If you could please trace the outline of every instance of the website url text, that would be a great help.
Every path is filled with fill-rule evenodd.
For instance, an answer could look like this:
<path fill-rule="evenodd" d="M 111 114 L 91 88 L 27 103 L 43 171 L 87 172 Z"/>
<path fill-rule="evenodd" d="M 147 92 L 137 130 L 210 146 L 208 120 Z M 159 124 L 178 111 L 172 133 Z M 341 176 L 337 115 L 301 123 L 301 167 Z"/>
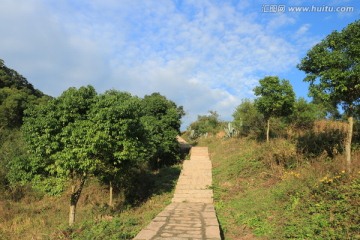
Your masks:
<path fill-rule="evenodd" d="M 290 6 L 275 4 L 265 4 L 263 5 L 262 6 L 262 12 L 267 13 L 274 13 L 295 12 L 316 12 L 334 12 L 343 13 L 354 12 L 354 7 L 350 6 L 328 6 L 324 5 L 320 6 Z"/>

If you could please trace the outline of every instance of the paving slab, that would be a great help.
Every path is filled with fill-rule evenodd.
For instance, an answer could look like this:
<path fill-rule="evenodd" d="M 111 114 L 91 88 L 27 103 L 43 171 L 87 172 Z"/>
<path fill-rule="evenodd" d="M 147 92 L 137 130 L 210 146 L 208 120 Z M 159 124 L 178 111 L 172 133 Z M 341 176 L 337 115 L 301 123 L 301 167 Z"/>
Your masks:
<path fill-rule="evenodd" d="M 220 240 L 220 230 L 213 203 L 213 191 L 209 188 L 212 184 L 212 167 L 207 147 L 192 147 L 190 153 L 190 160 L 184 160 L 183 167 L 176 186 L 174 196 L 170 205 L 169 205 L 153 219 L 151 223 L 138 233 L 134 240 L 153 240 L 157 239 L 162 240 L 169 239 L 173 240 L 198 239 Z"/>

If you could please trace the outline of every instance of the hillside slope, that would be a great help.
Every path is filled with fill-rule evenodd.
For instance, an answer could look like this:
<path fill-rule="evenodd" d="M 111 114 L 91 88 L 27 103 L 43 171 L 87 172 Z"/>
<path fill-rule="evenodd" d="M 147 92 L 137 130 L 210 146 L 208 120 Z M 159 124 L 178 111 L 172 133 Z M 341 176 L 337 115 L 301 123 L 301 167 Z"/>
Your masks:
<path fill-rule="evenodd" d="M 345 174 L 343 165 L 344 157 L 339 155 L 332 159 L 325 157 L 319 157 L 315 159 L 307 159 L 296 153 L 295 145 L 287 140 L 275 139 L 269 144 L 261 143 L 247 139 L 226 139 L 208 138 L 200 140 L 199 146 L 208 146 L 213 164 L 214 195 L 216 210 L 224 235 L 225 239 L 360 239 L 360 182 L 359 166 L 354 166 L 355 170 L 352 175 Z M 358 162 L 359 152 L 354 152 L 354 162 Z M 297 163 L 286 166 L 285 161 L 291 161 Z"/>

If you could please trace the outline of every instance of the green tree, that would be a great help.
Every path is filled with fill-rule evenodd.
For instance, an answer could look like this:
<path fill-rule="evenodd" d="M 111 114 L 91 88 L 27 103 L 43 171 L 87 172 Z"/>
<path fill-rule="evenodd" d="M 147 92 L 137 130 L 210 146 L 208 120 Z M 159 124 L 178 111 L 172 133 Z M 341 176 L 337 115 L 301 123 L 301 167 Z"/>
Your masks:
<path fill-rule="evenodd" d="M 32 105 L 37 104 L 41 102 L 47 101 L 50 97 L 45 96 L 42 92 L 36 89 L 22 76 L 14 70 L 9 68 L 5 65 L 3 60 L 0 59 L 0 128 L 10 128 L 12 129 L 20 127 L 22 123 L 23 113 L 25 109 Z"/>
<path fill-rule="evenodd" d="M 190 124 L 190 129 L 194 131 L 198 137 L 199 136 L 204 135 L 210 133 L 215 134 L 219 131 L 221 126 L 221 122 L 219 119 L 219 114 L 215 111 L 209 111 L 209 115 L 199 115 L 196 121 Z"/>
<path fill-rule="evenodd" d="M 35 100 L 35 96 L 29 94 L 22 90 L 19 90 L 15 88 L 10 88 L 7 87 L 0 89 L 0 127 L 9 128 L 19 128 L 22 124 L 23 113 L 27 106 L 31 101 Z"/>
<path fill-rule="evenodd" d="M 176 137 L 180 134 L 181 117 L 184 116 L 184 111 L 182 107 L 178 107 L 175 103 L 158 93 L 153 93 L 153 94 L 145 96 L 142 101 L 143 116 L 142 121 L 147 132 L 149 141 L 148 150 L 152 149 L 151 160 L 150 165 L 155 168 L 157 168 L 163 165 L 171 164 L 179 160 L 179 146 Z"/>
<path fill-rule="evenodd" d="M 31 84 L 21 75 L 16 71 L 12 69 L 7 67 L 2 59 L 0 59 L 0 88 L 4 88 L 6 87 L 25 91 L 26 93 L 39 97 L 43 96 L 44 94 L 40 91 L 34 88 L 32 84 Z"/>
<path fill-rule="evenodd" d="M 78 88 L 70 88 L 59 97 L 42 106 L 27 111 L 23 130 L 28 144 L 33 157 L 29 159 L 29 165 L 33 174 L 33 180 L 39 184 L 45 184 L 46 190 L 60 189 L 68 181 L 72 181 L 72 193 L 70 197 L 70 204 L 69 225 L 73 224 L 75 220 L 75 209 L 86 179 L 90 176 L 95 176 L 112 186 L 112 181 L 117 180 L 126 173 L 128 169 L 142 163 L 146 162 L 148 153 L 146 149 L 147 145 L 146 132 L 141 121 L 142 112 L 140 99 L 129 94 L 112 90 L 99 96 L 92 86 Z"/>
<path fill-rule="evenodd" d="M 259 97 L 255 100 L 255 104 L 259 112 L 263 113 L 265 121 L 267 122 L 266 141 L 269 142 L 270 118 L 276 116 L 278 117 L 283 116 L 287 116 L 291 114 L 293 110 L 293 106 L 295 101 L 295 95 L 291 85 L 288 80 L 281 80 L 275 76 L 269 76 L 259 80 L 260 86 L 255 87 L 254 90 L 255 95 Z"/>
<path fill-rule="evenodd" d="M 40 184 L 45 184 L 44 188 L 48 191 L 61 188 L 66 179 L 70 179 L 72 183 L 72 193 L 70 197 L 70 204 L 69 225 L 73 224 L 75 220 L 75 209 L 87 176 L 95 171 L 101 162 L 97 157 L 93 142 L 95 135 L 93 128 L 93 123 L 88 119 L 88 114 L 92 106 L 96 100 L 96 93 L 93 87 L 89 86 L 78 89 L 71 88 L 64 92 L 60 97 L 53 100 L 47 104 L 36 107 L 27 111 L 24 124 L 22 128 L 31 153 L 33 157 L 29 159 L 34 181 Z"/>
<path fill-rule="evenodd" d="M 99 96 L 99 99 L 92 109 L 90 114 L 90 118 L 93 123 L 93 131 L 96 133 L 92 141 L 96 150 L 95 154 L 101 161 L 101 166 L 97 169 L 96 176 L 109 185 L 110 189 L 109 205 L 112 206 L 112 196 L 114 181 L 118 186 L 122 185 L 121 180 L 129 172 L 131 167 L 136 167 L 143 164 L 147 161 L 149 153 L 147 133 L 141 121 L 142 112 L 141 108 L 142 104 L 141 99 L 132 96 L 128 93 L 111 90 Z"/>
<path fill-rule="evenodd" d="M 360 19 L 350 24 L 340 32 L 334 31 L 319 43 L 309 50 L 307 54 L 298 66 L 299 69 L 304 71 L 307 75 L 303 81 L 310 82 L 310 94 L 320 99 L 325 102 L 330 102 L 336 105 L 341 105 L 345 111 L 345 113 L 348 117 L 348 131 L 345 143 L 347 168 L 347 172 L 351 172 L 351 146 L 353 131 L 353 120 L 356 109 L 360 104 Z"/>
<path fill-rule="evenodd" d="M 29 156 L 27 152 L 26 145 L 22 137 L 22 132 L 18 129 L 6 129 L 4 128 L 0 130 L 0 196 L 10 196 L 5 193 L 11 192 L 11 189 L 19 189 L 16 187 L 25 185 L 31 178 L 31 174 L 29 171 L 28 166 L 24 164 Z"/>
<path fill-rule="evenodd" d="M 341 120 L 342 116 L 342 115 L 339 111 L 337 104 L 333 102 L 327 101 L 326 102 L 318 96 L 310 94 L 312 96 L 312 100 L 311 103 L 315 105 L 316 105 L 320 112 L 322 112 L 322 113 L 324 117 L 325 118 L 333 120 Z"/>
<path fill-rule="evenodd" d="M 252 101 L 248 99 L 243 99 L 240 105 L 238 106 L 233 114 L 234 122 L 236 129 L 239 129 L 241 135 L 247 136 L 253 133 L 257 135 L 259 135 L 262 130 L 264 123 L 264 117 L 257 109 L 253 101 Z"/>
<path fill-rule="evenodd" d="M 49 100 L 50 98 L 47 96 L 38 97 L 34 95 L 29 94 L 27 90 L 5 87 L 0 89 L 0 128 L 16 129 L 20 128 L 23 122 L 24 111 L 31 106 L 40 104 Z"/>
<path fill-rule="evenodd" d="M 25 163 L 28 156 L 25 141 L 24 143 L 20 129 L 23 122 L 24 111 L 31 106 L 40 104 L 48 101 L 50 97 L 46 96 L 40 91 L 36 89 L 22 76 L 14 70 L 5 66 L 4 61 L 0 59 L 0 180 L 2 184 L 2 190 L 7 191 L 17 185 L 24 185 L 31 175 L 28 167 Z"/>
<path fill-rule="evenodd" d="M 307 102 L 304 98 L 300 98 L 295 101 L 293 111 L 287 118 L 287 121 L 295 127 L 295 128 L 300 129 L 310 129 L 313 125 L 315 120 L 317 120 L 325 117 L 326 115 L 326 111 L 322 105 Z"/>

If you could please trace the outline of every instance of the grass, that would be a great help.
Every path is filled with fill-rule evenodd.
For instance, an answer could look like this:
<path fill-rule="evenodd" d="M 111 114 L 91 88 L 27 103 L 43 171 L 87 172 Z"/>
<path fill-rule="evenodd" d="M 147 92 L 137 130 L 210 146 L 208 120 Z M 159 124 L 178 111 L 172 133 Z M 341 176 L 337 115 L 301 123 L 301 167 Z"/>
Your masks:
<path fill-rule="evenodd" d="M 261 143 L 247 139 L 219 139 L 214 137 L 200 140 L 197 146 L 208 146 L 213 166 L 213 186 L 215 207 L 225 240 L 226 239 L 360 239 L 360 170 L 359 166 L 360 154 L 359 150 L 353 153 L 354 173 L 350 175 L 342 172 L 344 157 L 338 154 L 333 160 L 323 155 L 310 159 L 296 152 L 296 143 L 282 139 L 272 139 L 271 144 Z M 147 173 L 134 182 L 144 186 L 134 190 L 135 196 L 141 193 L 141 197 L 130 204 L 124 201 L 124 195 L 118 192 L 115 198 L 116 205 L 114 209 L 107 206 L 108 196 L 108 189 L 94 179 L 88 182 L 78 203 L 76 224 L 72 228 L 67 227 L 69 191 L 58 197 L 45 196 L 28 189 L 14 189 L 12 194 L 13 200 L 0 198 L 0 239 L 8 240 L 17 239 L 131 239 L 170 203 L 176 181 L 180 172 L 180 165 L 161 169 L 160 171 Z M 144 195 L 143 187 L 147 188 Z"/>
<path fill-rule="evenodd" d="M 22 189 L 24 196 L 20 198 L 16 201 L 7 199 L 0 200 L 0 239 L 9 240 L 16 239 L 131 239 L 171 202 L 174 188 L 178 177 L 180 173 L 180 165 L 170 166 L 163 168 L 146 176 L 146 181 L 150 182 L 147 196 L 133 205 L 126 203 L 122 193 L 117 193 L 114 200 L 117 206 L 113 209 L 107 205 L 108 199 L 108 192 L 107 188 L 94 179 L 87 182 L 78 203 L 77 209 L 76 222 L 74 226 L 70 228 L 67 224 L 68 220 L 69 196 L 70 192 L 66 192 L 60 196 L 56 197 L 45 196 L 28 189 Z"/>
<path fill-rule="evenodd" d="M 213 183 L 215 207 L 223 233 L 225 239 L 360 239 L 360 188 L 359 184 L 360 178 L 359 166 L 357 165 L 359 153 L 354 153 L 354 172 L 351 176 L 342 171 L 344 158 L 341 154 L 332 159 L 322 156 L 315 159 L 308 159 L 296 152 L 295 143 L 282 139 L 273 139 L 270 144 L 262 143 L 247 139 L 227 139 L 207 138 L 199 141 L 198 146 L 208 146 L 213 164 Z"/>

